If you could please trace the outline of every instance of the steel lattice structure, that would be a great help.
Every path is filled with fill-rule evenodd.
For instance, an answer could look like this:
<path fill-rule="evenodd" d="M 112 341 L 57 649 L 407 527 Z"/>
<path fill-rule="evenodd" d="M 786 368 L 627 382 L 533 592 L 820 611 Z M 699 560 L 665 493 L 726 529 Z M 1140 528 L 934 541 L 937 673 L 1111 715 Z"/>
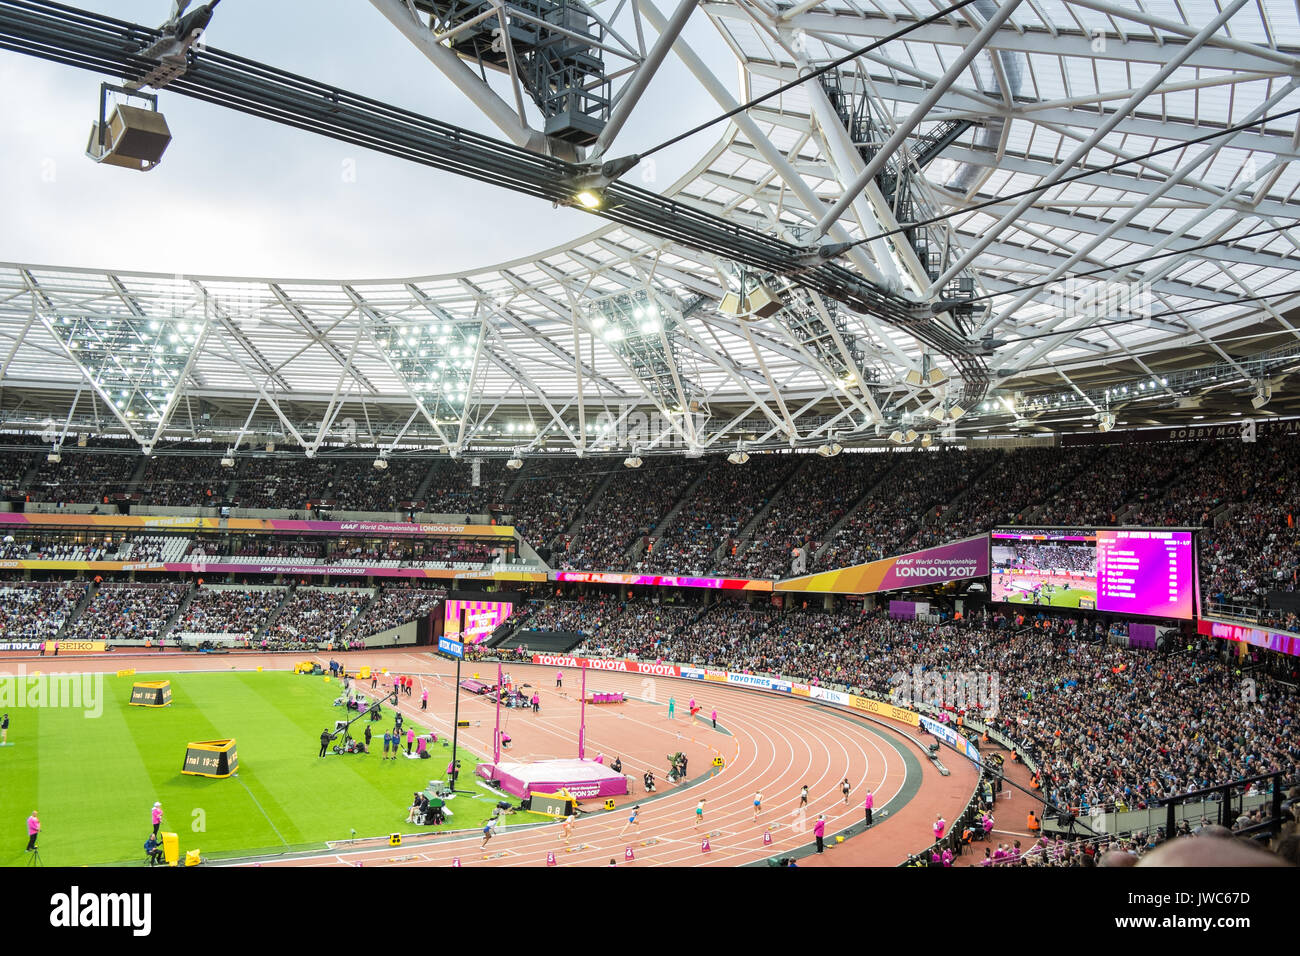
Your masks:
<path fill-rule="evenodd" d="M 665 57 L 676 56 L 722 113 L 902 30 L 911 31 L 730 117 L 693 168 L 660 196 L 619 181 L 606 184 L 605 223 L 583 238 L 520 260 L 453 275 L 359 282 L 129 273 L 0 264 L 0 413 L 7 428 L 128 433 L 147 449 L 175 437 L 298 442 L 310 455 L 344 442 L 385 450 L 415 445 L 465 453 L 632 452 L 608 433 L 608 423 L 653 413 L 664 427 L 636 444 L 647 453 L 872 441 L 898 424 L 959 439 L 990 431 L 1084 428 L 1112 413 L 1132 425 L 1237 411 L 1262 389 L 1271 389 L 1270 413 L 1300 410 L 1286 376 L 1300 365 L 1296 220 L 1300 211 L 1300 23 L 1294 3 L 1268 0 L 1153 5 L 1082 0 L 979 0 L 937 17 L 944 5 L 895 2 L 682 3 L 668 15 L 646 0 L 589 8 L 611 76 L 600 122 L 563 141 L 529 125 L 521 92 L 547 89 L 525 57 L 498 57 L 516 106 L 437 40 L 455 24 L 489 23 L 488 8 L 372 0 L 373 6 L 472 99 L 509 142 L 498 142 L 208 49 L 165 88 L 556 201 L 568 201 L 575 176 L 617 153 L 618 132 L 636 119 L 639 96 Z M 42 2 L 2 0 L 0 46 L 127 78 L 149 72 L 137 49 L 160 34 Z M 678 32 L 689 17 L 709 17 L 742 67 L 740 88 L 727 85 Z M 784 307 L 753 322 L 719 309 L 724 296 L 750 282 L 772 291 Z M 557 29 L 570 40 L 586 35 L 568 11 Z M 60 38 L 42 16 L 78 22 Z"/>

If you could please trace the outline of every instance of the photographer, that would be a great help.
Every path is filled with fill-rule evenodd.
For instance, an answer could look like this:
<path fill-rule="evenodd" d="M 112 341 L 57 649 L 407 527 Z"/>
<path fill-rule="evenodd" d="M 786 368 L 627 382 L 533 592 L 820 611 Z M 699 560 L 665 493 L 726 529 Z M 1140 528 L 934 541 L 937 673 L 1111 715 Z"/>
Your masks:
<path fill-rule="evenodd" d="M 165 863 L 164 855 L 160 843 L 155 834 L 150 833 L 144 845 L 147 860 L 150 868 Z"/>

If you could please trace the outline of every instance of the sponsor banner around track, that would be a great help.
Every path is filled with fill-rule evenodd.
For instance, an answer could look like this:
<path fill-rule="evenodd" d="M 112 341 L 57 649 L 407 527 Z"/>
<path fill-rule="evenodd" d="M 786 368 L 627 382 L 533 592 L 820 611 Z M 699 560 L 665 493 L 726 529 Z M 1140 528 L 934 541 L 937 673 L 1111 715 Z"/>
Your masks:
<path fill-rule="evenodd" d="M 674 677 L 683 676 L 682 669 L 675 665 L 655 662 L 645 662 L 617 659 L 598 659 L 584 658 L 562 655 L 533 654 L 532 663 L 551 666 L 578 668 L 584 667 L 589 669 Z"/>
<path fill-rule="evenodd" d="M 102 640 L 60 640 L 47 642 L 47 650 L 52 651 L 54 642 L 58 644 L 59 651 L 63 653 L 75 652 L 80 653 L 98 653 L 106 651 L 106 642 Z"/>
<path fill-rule="evenodd" d="M 241 518 L 193 517 L 166 515 L 93 515 L 72 513 L 0 512 L 0 525 L 150 529 L 233 531 L 269 531 L 353 534 L 396 534 L 513 539 L 516 533 L 512 525 L 451 524 L 420 522 L 330 521 L 270 518 Z"/>
<path fill-rule="evenodd" d="M 775 590 L 779 592 L 809 592 L 855 594 L 874 593 L 987 576 L 989 572 L 989 547 L 987 534 L 847 568 L 788 579 L 777 583 Z"/>
<path fill-rule="evenodd" d="M 944 742 L 958 752 L 964 754 L 978 766 L 982 766 L 982 759 L 978 749 L 952 727 L 934 720 L 928 717 L 920 716 L 920 726 L 925 730 Z"/>
<path fill-rule="evenodd" d="M 791 693 L 795 696 L 806 697 L 810 697 L 810 687 L 808 684 L 800 683 L 793 683 L 792 686 Z"/>
<path fill-rule="evenodd" d="M 1248 624 L 1203 618 L 1198 621 L 1198 634 L 1247 644 L 1291 655 L 1300 655 L 1300 634 L 1281 632 Z"/>
<path fill-rule="evenodd" d="M 728 682 L 728 672 L 710 669 L 706 669 L 704 673 L 703 680 L 715 683 L 724 683 Z"/>
<path fill-rule="evenodd" d="M 891 704 L 855 695 L 849 695 L 848 705 L 852 708 L 876 715 L 885 717 L 914 726 L 918 726 L 921 719 L 917 712 Z"/>
<path fill-rule="evenodd" d="M 772 690 L 787 693 L 792 693 L 792 682 L 779 678 L 772 678 L 770 681 L 770 686 Z"/>
<path fill-rule="evenodd" d="M 765 676 L 727 672 L 727 683 L 742 686 L 755 687 L 768 690 L 772 690 L 772 682 L 770 678 Z"/>
<path fill-rule="evenodd" d="M 705 671 L 698 668 L 681 667 L 679 676 L 686 678 L 697 680 L 703 680 L 705 676 Z"/>
<path fill-rule="evenodd" d="M 818 686 L 811 686 L 809 696 L 813 699 L 815 699 L 846 706 L 849 704 L 849 695 L 845 693 L 828 689 Z"/>
<path fill-rule="evenodd" d="M 43 642 L 35 641 L 13 641 L 11 642 L 0 642 L 0 651 L 39 651 Z"/>

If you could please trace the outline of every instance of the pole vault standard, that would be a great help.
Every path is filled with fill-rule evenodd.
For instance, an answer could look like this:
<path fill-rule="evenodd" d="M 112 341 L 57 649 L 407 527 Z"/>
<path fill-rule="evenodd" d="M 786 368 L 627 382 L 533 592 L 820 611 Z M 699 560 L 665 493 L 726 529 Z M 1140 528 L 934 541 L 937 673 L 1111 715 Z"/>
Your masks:
<path fill-rule="evenodd" d="M 586 691 L 586 672 L 587 668 L 584 664 L 581 669 L 580 716 L 580 722 L 578 734 L 578 756 L 579 760 L 585 759 L 585 713 Z"/>
<path fill-rule="evenodd" d="M 493 763 L 494 769 L 500 762 L 501 738 L 500 721 L 501 696 L 502 692 L 503 678 L 502 666 L 498 661 L 498 674 L 496 698 L 496 722 L 493 740 Z"/>
<path fill-rule="evenodd" d="M 464 654 L 464 643 L 443 636 L 438 638 L 438 648 L 440 652 L 456 659 L 456 674 L 453 689 L 454 703 L 452 754 L 449 773 L 449 785 L 452 792 L 457 792 L 456 787 L 459 777 L 456 767 L 459 721 L 459 706 L 461 671 L 461 665 Z"/>

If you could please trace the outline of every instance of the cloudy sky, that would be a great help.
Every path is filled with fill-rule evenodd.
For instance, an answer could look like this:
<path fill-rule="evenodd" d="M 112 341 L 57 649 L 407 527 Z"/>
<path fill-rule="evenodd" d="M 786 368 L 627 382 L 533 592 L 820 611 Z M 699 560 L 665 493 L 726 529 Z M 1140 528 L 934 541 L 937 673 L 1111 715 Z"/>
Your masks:
<path fill-rule="evenodd" d="M 11 53 L 0 56 L 0 220 L 0 262 L 240 276 L 364 278 L 440 274 L 523 257 L 584 234 L 598 223 L 588 215 L 265 121 L 163 91 L 160 101 L 174 138 L 159 168 L 143 174 L 91 162 L 84 154 L 90 126 L 97 114 L 99 83 L 106 77 Z M 365 0 L 223 0 L 205 38 L 210 45 L 503 139 L 462 94 Z M 720 112 L 671 56 L 613 148 L 612 156 L 651 146 Z M 653 187 L 662 189 L 688 168 L 720 134 L 720 125 L 656 156 Z M 721 79 L 735 83 L 734 59 L 707 18 L 697 12 L 685 35 Z M 170 0 L 80 0 L 80 6 L 134 22 L 158 26 L 170 12 Z M 671 0 L 657 0 L 661 10 L 671 11 Z"/>

